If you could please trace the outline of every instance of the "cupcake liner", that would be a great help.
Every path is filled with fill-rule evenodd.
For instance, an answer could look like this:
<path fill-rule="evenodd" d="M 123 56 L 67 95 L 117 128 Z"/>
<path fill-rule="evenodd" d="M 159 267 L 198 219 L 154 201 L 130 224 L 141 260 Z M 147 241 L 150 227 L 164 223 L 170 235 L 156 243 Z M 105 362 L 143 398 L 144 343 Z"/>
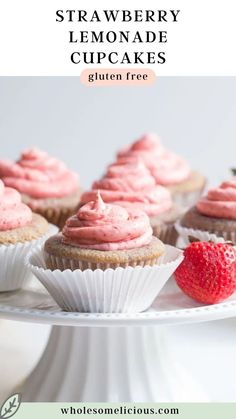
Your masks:
<path fill-rule="evenodd" d="M 124 263 L 121 262 L 113 263 L 100 262 L 102 263 L 92 262 L 84 260 L 76 260 L 53 255 L 48 253 L 44 251 L 44 256 L 47 261 L 47 266 L 54 270 L 56 269 L 63 270 L 69 269 L 74 270 L 79 269 L 83 271 L 87 269 L 95 270 L 98 269 L 105 270 L 110 268 L 115 269 L 119 267 L 125 268 L 129 266 L 133 267 L 140 266 L 146 266 L 146 265 L 150 266 L 158 264 L 159 258 L 154 258 L 146 259 L 142 261 L 137 261 L 137 260 Z"/>
<path fill-rule="evenodd" d="M 215 243 L 223 243 L 226 241 L 232 241 L 235 245 L 236 243 L 236 235 L 234 232 L 230 232 L 216 231 L 213 233 L 211 232 L 194 229 L 189 228 L 181 226 L 179 222 L 178 221 L 175 225 L 176 229 L 183 240 L 184 241 L 184 245 L 186 246 L 190 243 L 190 239 L 191 237 L 195 238 L 200 241 L 211 241 Z"/>
<path fill-rule="evenodd" d="M 46 239 L 52 235 L 57 233 L 58 229 L 55 225 L 50 225 L 47 233 L 40 238 L 36 240 L 31 241 L 24 243 L 19 243 L 7 245 L 0 245 L 0 264 L 1 268 L 0 273 L 0 292 L 12 291 L 21 288 L 27 280 L 28 281 L 32 277 L 32 273 L 25 265 L 24 261 L 25 257 L 30 250 L 31 249 L 38 245 L 42 245 Z"/>
<path fill-rule="evenodd" d="M 89 269 L 82 271 L 79 269 L 73 271 L 69 269 L 62 271 L 57 269 L 52 271 L 46 268 L 43 250 L 39 248 L 33 250 L 27 258 L 27 265 L 34 275 L 38 278 L 61 308 L 66 311 L 105 313 L 141 312 L 149 308 L 167 281 L 174 272 L 183 259 L 182 251 L 176 248 L 170 246 L 166 246 L 165 254 L 159 258 L 159 265 L 141 267 L 141 266 L 111 269 L 102 270 L 98 269 L 93 271 Z"/>
<path fill-rule="evenodd" d="M 153 231 L 153 235 L 161 240 L 163 243 L 175 246 L 177 241 L 178 235 L 178 233 L 175 227 L 175 224 L 173 223 L 170 224 L 161 224 L 152 226 Z"/>
<path fill-rule="evenodd" d="M 46 218 L 48 222 L 55 225 L 60 229 L 61 231 L 64 226 L 67 219 L 76 213 L 78 206 L 74 206 L 69 208 L 65 208 L 55 207 L 56 208 L 51 207 L 39 208 L 34 208 L 34 211 L 39 214 Z"/>

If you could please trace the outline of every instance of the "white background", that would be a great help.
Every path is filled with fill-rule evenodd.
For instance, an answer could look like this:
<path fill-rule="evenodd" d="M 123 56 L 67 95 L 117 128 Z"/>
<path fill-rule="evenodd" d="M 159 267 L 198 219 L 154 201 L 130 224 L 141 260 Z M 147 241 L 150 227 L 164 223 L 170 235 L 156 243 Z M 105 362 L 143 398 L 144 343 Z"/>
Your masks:
<path fill-rule="evenodd" d="M 182 0 L 136 0 L 135 2 L 102 0 L 97 1 L 93 0 L 49 0 L 34 1 L 28 0 L 1 0 L 0 27 L 0 75 L 79 75 L 83 66 L 73 65 L 69 59 L 70 54 L 74 49 L 74 45 L 69 46 L 67 31 L 72 30 L 91 30 L 97 28 L 101 30 L 153 30 L 153 27 L 168 29 L 168 44 L 166 44 L 167 58 L 167 64 L 153 67 L 158 75 L 236 75 L 235 42 L 235 26 L 236 4 L 234 0 L 200 0 L 196 1 Z M 125 25 L 100 24 L 88 25 L 69 25 L 56 23 L 55 14 L 56 9 L 128 9 L 132 7 L 138 9 L 181 9 L 178 24 L 148 25 L 130 23 Z M 126 45 L 118 44 L 116 50 L 121 51 L 127 50 Z M 91 45 L 83 44 L 80 50 L 91 50 Z M 113 44 L 106 48 L 113 50 Z M 130 45 L 128 49 L 132 50 L 135 46 Z M 153 50 L 152 45 L 146 48 Z M 102 44 L 102 50 L 107 47 Z"/>
<path fill-rule="evenodd" d="M 158 132 L 166 145 L 185 156 L 193 167 L 205 173 L 213 184 L 228 176 L 228 168 L 236 165 L 235 140 L 236 98 L 236 78 L 159 78 L 155 86 L 138 88 L 89 88 L 81 85 L 78 78 L 0 78 L 0 123 L 1 157 L 17 158 L 22 149 L 35 144 L 66 161 L 70 167 L 80 172 L 83 186 L 88 187 L 93 180 L 100 176 L 107 164 L 111 162 L 117 149 L 148 130 Z M 168 330 L 170 348 L 174 356 L 187 368 L 197 382 L 201 384 L 207 396 L 213 401 L 236 401 L 235 386 L 236 364 L 235 360 L 236 346 L 236 319 L 198 325 L 173 327 Z M 0 322 L 0 399 L 11 392 L 14 385 L 24 378 L 36 362 L 44 346 L 49 328 L 45 326 L 6 322 Z"/>

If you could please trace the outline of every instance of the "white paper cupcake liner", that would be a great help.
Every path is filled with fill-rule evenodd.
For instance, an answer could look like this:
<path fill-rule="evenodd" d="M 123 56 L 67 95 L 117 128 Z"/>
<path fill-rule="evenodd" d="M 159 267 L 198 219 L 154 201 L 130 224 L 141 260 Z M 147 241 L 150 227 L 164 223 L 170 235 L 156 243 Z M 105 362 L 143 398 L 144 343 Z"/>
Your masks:
<path fill-rule="evenodd" d="M 82 271 L 78 269 L 73 271 L 69 269 L 63 271 L 57 270 L 52 271 L 46 268 L 42 249 L 38 248 L 33 250 L 27 258 L 27 264 L 34 275 L 38 278 L 61 308 L 66 311 L 88 312 L 101 313 L 141 312 L 149 308 L 167 281 L 174 272 L 183 259 L 182 251 L 176 248 L 170 246 L 166 246 L 166 252 L 160 259 L 158 265 L 141 267 L 142 266 L 101 270 L 97 269 L 93 271 L 89 269 Z"/>
<path fill-rule="evenodd" d="M 31 279 L 32 275 L 31 271 L 26 267 L 24 260 L 27 254 L 30 250 L 38 245 L 42 245 L 48 237 L 58 232 L 58 228 L 56 226 L 50 224 L 47 233 L 40 238 L 29 242 L 6 245 L 0 245 L 0 292 L 13 291 L 22 288 L 25 282 Z"/>
<path fill-rule="evenodd" d="M 47 262 L 47 266 L 50 266 L 50 269 L 55 270 L 55 269 L 64 270 L 69 269 L 74 270 L 79 269 L 83 271 L 87 269 L 93 270 L 98 269 L 105 270 L 110 268 L 115 269 L 119 267 L 125 268 L 130 266 L 131 267 L 137 267 L 137 261 L 130 262 L 130 264 L 126 263 L 121 265 L 118 261 L 115 265 L 115 263 L 108 263 L 102 262 L 101 264 L 97 262 L 91 262 L 83 260 L 77 261 L 79 260 L 74 260 L 69 258 L 65 258 L 48 253 L 44 251 L 44 258 Z M 160 257 L 155 259 L 146 259 L 145 261 L 139 262 L 139 266 L 152 265 L 159 264 Z"/>
<path fill-rule="evenodd" d="M 175 225 L 177 232 L 178 230 L 179 236 L 183 239 L 184 245 L 185 246 L 187 246 L 190 242 L 189 237 L 193 237 L 200 241 L 211 241 L 215 243 L 222 243 L 229 240 L 234 242 L 232 243 L 236 243 L 235 238 L 236 240 L 235 233 L 230 233 L 232 234 L 222 232 L 208 233 L 210 232 L 194 229 L 193 229 L 181 226 L 179 221 Z"/>

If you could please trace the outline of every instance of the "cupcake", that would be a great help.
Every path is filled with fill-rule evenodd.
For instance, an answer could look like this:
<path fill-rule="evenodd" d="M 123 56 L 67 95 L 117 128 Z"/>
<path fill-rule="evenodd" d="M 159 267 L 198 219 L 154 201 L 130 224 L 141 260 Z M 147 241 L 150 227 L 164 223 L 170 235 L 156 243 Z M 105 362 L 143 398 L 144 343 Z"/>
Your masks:
<path fill-rule="evenodd" d="M 178 204 L 186 207 L 194 204 L 202 193 L 205 186 L 206 181 L 204 176 L 197 172 L 192 170 L 187 162 L 183 158 L 172 152 L 164 148 L 159 138 L 153 134 L 147 134 L 135 142 L 131 145 L 122 149 L 117 156 L 118 162 L 131 162 L 138 158 L 141 159 L 150 171 L 152 175 L 155 179 L 157 184 L 161 184 L 169 189 L 172 195 L 174 202 Z"/>
<path fill-rule="evenodd" d="M 44 251 L 36 250 L 29 257 L 28 265 L 32 271 L 44 285 L 62 309 L 69 311 L 100 312 L 138 312 L 147 309 L 152 303 L 163 286 L 183 259 L 181 250 L 170 247 L 165 247 L 161 241 L 153 236 L 148 216 L 142 211 L 132 208 L 127 209 L 114 204 L 105 204 L 98 193 L 96 200 L 88 203 L 78 210 L 77 214 L 67 220 L 62 232 L 52 237 L 45 242 Z"/>
<path fill-rule="evenodd" d="M 40 243 L 48 237 L 49 229 L 48 223 L 41 215 L 32 213 L 31 209 L 21 201 L 21 195 L 14 189 L 6 187 L 0 179 L 0 262 L 1 266 L 0 287 L 0 291 L 7 291 L 19 289 L 29 277 L 31 274 L 27 270 L 24 264 L 24 258 L 29 250 L 33 246 Z"/>
<path fill-rule="evenodd" d="M 23 152 L 20 158 L 16 163 L 8 160 L 0 160 L 0 177 L 6 186 L 13 187 L 21 193 L 22 199 L 34 212 L 42 215 L 51 223 L 57 225 L 60 229 L 64 226 L 66 219 L 75 212 L 79 201 L 80 193 L 80 189 L 77 174 L 69 170 L 64 163 L 53 157 L 50 157 L 47 153 L 36 148 L 32 148 Z"/>
<path fill-rule="evenodd" d="M 67 269 L 82 269 L 80 270 L 90 269 L 94 270 L 98 268 L 104 270 L 110 268 L 114 269 L 118 267 L 154 265 L 165 250 L 163 243 L 158 239 L 152 236 L 152 229 L 147 216 L 144 212 L 132 208 L 126 209 L 117 205 L 105 204 L 98 192 L 95 202 L 94 200 L 80 208 L 76 215 L 69 218 L 66 223 L 61 234 L 53 236 L 46 241 L 45 246 L 45 254 L 46 264 L 49 269 L 58 269 L 62 270 Z"/>
<path fill-rule="evenodd" d="M 168 189 L 160 185 L 156 184 L 155 180 L 143 163 L 139 161 L 132 163 L 116 163 L 109 166 L 106 173 L 101 180 L 95 181 L 92 186 L 92 190 L 83 193 L 81 197 L 81 204 L 84 204 L 95 199 L 98 189 L 103 199 L 106 203 L 111 203 L 122 206 L 126 208 L 136 208 L 145 212 L 150 218 L 151 225 L 153 229 L 153 234 L 167 244 L 176 245 L 177 233 L 174 224 L 180 215 L 180 211 L 177 207 L 173 205 L 171 195 Z"/>
<path fill-rule="evenodd" d="M 200 198 L 196 205 L 187 211 L 177 227 L 181 235 L 185 238 L 190 238 L 191 240 L 198 239 L 202 241 L 211 240 L 215 238 L 222 238 L 227 241 L 230 241 L 236 244 L 236 176 L 230 180 L 225 182 L 224 182 L 218 187 L 209 190 L 206 196 Z"/>

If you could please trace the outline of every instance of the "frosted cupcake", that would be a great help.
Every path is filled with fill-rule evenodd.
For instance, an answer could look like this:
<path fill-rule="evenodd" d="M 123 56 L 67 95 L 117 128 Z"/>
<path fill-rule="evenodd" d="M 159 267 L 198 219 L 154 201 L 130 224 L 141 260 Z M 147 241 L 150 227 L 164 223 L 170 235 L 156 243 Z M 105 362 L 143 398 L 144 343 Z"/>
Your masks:
<path fill-rule="evenodd" d="M 156 185 L 155 180 L 143 163 L 139 161 L 131 164 L 120 164 L 116 163 L 109 166 L 106 173 L 101 180 L 93 182 L 92 190 L 83 193 L 81 197 L 81 205 L 94 200 L 99 190 L 103 200 L 107 203 L 111 203 L 122 206 L 126 208 L 137 208 L 145 212 L 150 218 L 151 225 L 153 229 L 153 234 L 167 244 L 175 245 L 177 237 L 177 233 L 175 229 L 174 224 L 180 215 L 180 211 L 174 207 L 170 193 L 168 189 L 160 185 Z"/>
<path fill-rule="evenodd" d="M 122 149 L 118 154 L 118 162 L 131 162 L 137 159 L 141 159 L 150 171 L 155 179 L 157 184 L 161 184 L 169 189 L 175 203 L 185 206 L 193 205 L 201 195 L 205 186 L 206 180 L 204 176 L 197 172 L 192 170 L 187 162 L 183 158 L 172 152 L 164 148 L 159 138 L 153 134 L 147 134 L 135 142 L 131 145 Z"/>
<path fill-rule="evenodd" d="M 153 265 L 157 263 L 158 258 L 164 253 L 165 248 L 161 241 L 152 236 L 152 230 L 147 215 L 142 211 L 132 208 L 126 209 L 117 205 L 105 204 L 99 194 L 97 194 L 96 200 L 88 203 L 79 209 L 76 215 L 68 219 L 61 234 L 53 236 L 46 241 L 45 246 L 45 257 L 47 267 L 51 269 L 79 269 L 83 270 L 88 269 L 102 269 L 132 266 L 138 266 Z"/>
<path fill-rule="evenodd" d="M 35 212 L 42 215 L 51 223 L 56 225 L 62 229 L 67 218 L 75 212 L 79 201 L 80 193 L 80 188 L 77 174 L 69 170 L 64 163 L 53 157 L 50 157 L 46 152 L 33 148 L 23 152 L 20 158 L 16 163 L 8 160 L 0 160 L 0 176 L 6 186 L 12 187 L 18 190 L 21 194 L 23 201 Z"/>
<path fill-rule="evenodd" d="M 180 221 L 180 225 L 178 227 L 180 234 L 193 240 L 194 238 L 202 240 L 209 238 L 213 235 L 217 237 L 221 237 L 227 241 L 231 241 L 236 245 L 236 176 L 230 180 L 225 182 L 224 182 L 218 187 L 209 190 L 206 196 L 202 197 L 197 203 L 195 207 L 191 208 L 183 217 Z"/>
<path fill-rule="evenodd" d="M 168 279 L 183 259 L 182 253 L 179 249 L 164 246 L 160 240 L 153 236 L 148 216 L 142 211 L 131 208 L 127 209 L 117 205 L 105 204 L 99 195 L 95 200 L 80 208 L 76 215 L 68 219 L 62 232 L 46 241 L 44 251 L 36 250 L 29 256 L 29 267 L 47 289 L 61 308 L 68 311 L 101 312 L 139 312 L 148 308 L 152 303 Z"/>
<path fill-rule="evenodd" d="M 21 201 L 21 196 L 16 190 L 4 186 L 3 182 L 0 179 L 0 263 L 1 267 L 0 284 L 0 291 L 8 291 L 20 288 L 28 278 L 30 274 L 27 270 L 24 264 L 24 258 L 29 249 L 46 239 L 49 228 L 48 222 L 40 215 L 32 213 L 31 209 Z"/>

